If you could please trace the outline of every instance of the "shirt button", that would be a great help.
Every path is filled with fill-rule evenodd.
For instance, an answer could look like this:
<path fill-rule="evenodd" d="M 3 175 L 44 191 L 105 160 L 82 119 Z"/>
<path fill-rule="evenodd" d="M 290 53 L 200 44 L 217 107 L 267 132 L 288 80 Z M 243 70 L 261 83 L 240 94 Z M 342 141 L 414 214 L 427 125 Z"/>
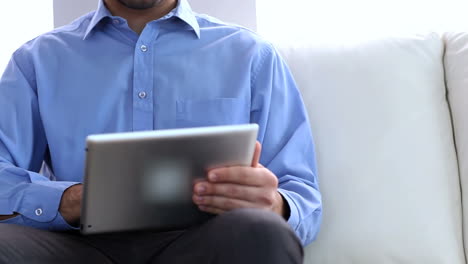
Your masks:
<path fill-rule="evenodd" d="M 145 45 L 141 45 L 140 49 L 141 49 L 142 52 L 146 52 L 148 49 L 149 48 Z"/>
<path fill-rule="evenodd" d="M 114 19 L 113 22 L 115 24 L 120 24 L 120 21 L 118 19 Z"/>
<path fill-rule="evenodd" d="M 39 216 L 43 214 L 43 210 L 40 208 L 36 209 L 35 212 L 36 216 Z"/>
<path fill-rule="evenodd" d="M 138 94 L 138 95 L 140 99 L 142 99 L 146 98 L 147 95 L 145 91 L 144 93 L 143 91 Z"/>

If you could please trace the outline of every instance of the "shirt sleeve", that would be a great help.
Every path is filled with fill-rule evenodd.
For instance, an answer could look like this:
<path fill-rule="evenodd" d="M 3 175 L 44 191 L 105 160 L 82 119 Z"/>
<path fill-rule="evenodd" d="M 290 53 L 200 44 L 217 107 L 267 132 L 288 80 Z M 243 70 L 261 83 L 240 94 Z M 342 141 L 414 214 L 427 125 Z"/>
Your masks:
<path fill-rule="evenodd" d="M 38 228 L 53 230 L 63 230 L 71 228 L 63 219 L 58 210 L 62 194 L 69 187 L 78 183 L 53 181 L 47 177 L 38 173 L 44 159 L 47 148 L 47 142 L 40 115 L 39 106 L 33 68 L 22 53 L 16 52 L 10 61 L 0 81 L 0 215 L 9 215 L 16 212 L 21 215 L 3 222 L 30 226 Z"/>
<path fill-rule="evenodd" d="M 309 122 L 303 101 L 288 67 L 274 48 L 270 45 L 266 45 L 259 53 L 252 67 L 252 98 L 251 121 L 259 124 L 259 140 L 262 144 L 262 150 L 260 162 L 274 173 L 279 178 L 279 191 L 287 202 L 290 208 L 289 224 L 301 240 L 303 245 L 307 245 L 316 238 L 321 223 L 322 209 L 321 196 L 318 185 L 314 145 Z"/>

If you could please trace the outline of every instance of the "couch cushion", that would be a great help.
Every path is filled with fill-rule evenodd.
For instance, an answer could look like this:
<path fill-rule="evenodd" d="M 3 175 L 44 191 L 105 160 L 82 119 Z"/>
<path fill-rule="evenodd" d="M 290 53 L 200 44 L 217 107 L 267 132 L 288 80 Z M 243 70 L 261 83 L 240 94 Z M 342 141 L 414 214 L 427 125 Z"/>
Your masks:
<path fill-rule="evenodd" d="M 468 33 L 448 33 L 443 36 L 446 44 L 446 51 L 444 60 L 445 66 L 447 89 L 448 87 L 448 96 L 452 112 L 455 137 L 459 161 L 460 175 L 462 188 L 462 193 L 464 209 L 464 226 L 468 227 Z M 465 227 L 464 234 L 465 242 L 468 238 L 468 228 Z M 468 253 L 468 247 L 466 244 L 465 249 Z"/>
<path fill-rule="evenodd" d="M 332 264 L 419 263 L 455 264 L 464 262 L 461 215 L 461 202 L 457 160 L 453 140 L 452 128 L 444 83 L 443 54 L 443 42 L 437 34 L 422 36 L 365 41 L 358 43 L 338 43 L 331 45 L 308 44 L 282 47 L 281 52 L 289 64 L 301 90 L 309 113 L 316 142 L 321 190 L 323 194 L 323 225 L 317 241 L 307 248 L 306 263 Z"/>

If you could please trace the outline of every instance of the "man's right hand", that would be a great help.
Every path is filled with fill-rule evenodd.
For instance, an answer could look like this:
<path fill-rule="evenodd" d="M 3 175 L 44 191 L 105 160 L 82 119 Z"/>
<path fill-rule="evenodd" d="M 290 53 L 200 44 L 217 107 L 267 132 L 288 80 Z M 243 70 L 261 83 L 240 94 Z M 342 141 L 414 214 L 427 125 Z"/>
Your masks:
<path fill-rule="evenodd" d="M 59 210 L 62 216 L 67 223 L 73 226 L 78 226 L 79 224 L 81 213 L 81 209 L 82 191 L 83 187 L 81 183 L 77 185 L 74 185 L 65 190 L 62 196 L 60 204 Z"/>
<path fill-rule="evenodd" d="M 70 187 L 64 191 L 61 200 L 59 210 L 61 214 L 65 221 L 71 225 L 76 226 L 79 224 L 81 213 L 82 184 L 78 184 Z M 0 221 L 9 219 L 14 217 L 18 215 L 18 213 L 11 215 L 0 215 Z"/>
<path fill-rule="evenodd" d="M 0 215 L 0 221 L 6 220 L 17 216 L 18 214 L 19 213 L 15 213 L 12 215 Z"/>

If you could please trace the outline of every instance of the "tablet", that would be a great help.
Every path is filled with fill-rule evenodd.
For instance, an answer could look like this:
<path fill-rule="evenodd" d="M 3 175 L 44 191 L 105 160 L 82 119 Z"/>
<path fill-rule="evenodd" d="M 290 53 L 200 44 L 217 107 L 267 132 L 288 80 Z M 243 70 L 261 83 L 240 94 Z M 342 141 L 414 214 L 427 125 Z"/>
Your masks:
<path fill-rule="evenodd" d="M 199 211 L 192 200 L 194 181 L 206 178 L 206 171 L 212 168 L 231 166 L 251 166 L 259 126 L 255 124 L 239 125 L 163 130 L 139 132 L 90 135 L 86 141 L 86 161 L 82 207 L 81 230 L 82 234 L 90 234 L 141 230 L 145 229 L 166 230 L 185 228 L 208 220 L 212 215 Z"/>

